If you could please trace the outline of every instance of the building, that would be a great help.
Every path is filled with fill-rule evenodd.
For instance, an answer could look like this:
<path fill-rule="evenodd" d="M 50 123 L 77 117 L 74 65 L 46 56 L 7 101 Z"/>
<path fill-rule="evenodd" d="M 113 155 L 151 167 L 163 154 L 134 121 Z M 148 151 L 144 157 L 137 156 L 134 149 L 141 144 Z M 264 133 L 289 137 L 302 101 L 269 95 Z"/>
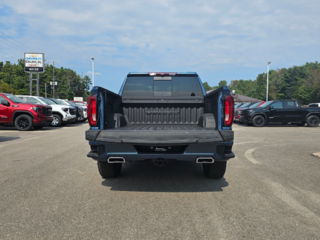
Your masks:
<path fill-rule="evenodd" d="M 239 103 L 252 102 L 261 102 L 265 100 L 261 100 L 254 98 L 253 98 L 246 96 L 236 93 L 231 95 L 234 97 L 235 103 Z M 214 90 L 215 90 L 214 88 L 213 90 L 207 91 L 207 94 Z"/>

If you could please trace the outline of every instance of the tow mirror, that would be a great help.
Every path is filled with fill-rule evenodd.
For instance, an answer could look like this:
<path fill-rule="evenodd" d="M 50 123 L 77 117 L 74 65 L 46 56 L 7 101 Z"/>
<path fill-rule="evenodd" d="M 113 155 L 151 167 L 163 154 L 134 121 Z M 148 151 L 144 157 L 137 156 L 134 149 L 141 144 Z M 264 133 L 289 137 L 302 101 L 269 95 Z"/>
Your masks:
<path fill-rule="evenodd" d="M 2 99 L 1 104 L 5 106 L 10 106 L 10 105 L 9 101 L 5 100 L 3 100 Z"/>
<path fill-rule="evenodd" d="M 274 109 L 274 107 L 273 106 L 269 106 L 269 110 Z"/>

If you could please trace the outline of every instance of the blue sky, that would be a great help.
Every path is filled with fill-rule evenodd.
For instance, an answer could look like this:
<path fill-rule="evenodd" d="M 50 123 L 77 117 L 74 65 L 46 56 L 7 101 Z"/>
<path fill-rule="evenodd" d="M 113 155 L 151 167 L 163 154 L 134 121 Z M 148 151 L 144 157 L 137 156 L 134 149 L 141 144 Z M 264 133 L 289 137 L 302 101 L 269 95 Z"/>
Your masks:
<path fill-rule="evenodd" d="M 110 0 L 106 1 L 98 0 L 85 1 L 73 0 L 64 1 L 22 0 L 0 0 L 0 61 L 6 60 L 15 61 L 23 56 L 24 51 L 44 52 L 48 64 L 54 60 L 57 65 L 74 69 L 80 74 L 85 74 L 91 71 L 91 57 L 95 57 L 95 84 L 117 92 L 126 74 L 131 71 L 191 71 L 199 73 L 202 81 L 207 81 L 211 85 L 217 85 L 220 80 L 251 79 L 255 79 L 259 73 L 266 72 L 267 62 L 271 61 L 270 69 L 301 65 L 307 62 L 319 61 L 320 45 L 320 0 L 299 1 L 295 0 L 271 1 L 257 0 L 227 1 L 149 0 L 133 1 Z M 9 40 L 3 33 L 18 41 Z M 11 47 L 5 43 L 11 41 Z"/>

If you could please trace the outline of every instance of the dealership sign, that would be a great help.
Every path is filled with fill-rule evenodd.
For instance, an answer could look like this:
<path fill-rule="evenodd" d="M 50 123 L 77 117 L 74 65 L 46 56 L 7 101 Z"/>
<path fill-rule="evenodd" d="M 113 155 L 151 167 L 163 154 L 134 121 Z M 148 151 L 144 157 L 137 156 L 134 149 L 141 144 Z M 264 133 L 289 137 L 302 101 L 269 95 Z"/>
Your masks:
<path fill-rule="evenodd" d="M 30 73 L 34 72 L 35 73 L 44 72 L 44 54 L 42 53 L 25 53 L 24 56 L 24 60 L 25 64 L 24 69 L 25 72 L 30 72 Z"/>

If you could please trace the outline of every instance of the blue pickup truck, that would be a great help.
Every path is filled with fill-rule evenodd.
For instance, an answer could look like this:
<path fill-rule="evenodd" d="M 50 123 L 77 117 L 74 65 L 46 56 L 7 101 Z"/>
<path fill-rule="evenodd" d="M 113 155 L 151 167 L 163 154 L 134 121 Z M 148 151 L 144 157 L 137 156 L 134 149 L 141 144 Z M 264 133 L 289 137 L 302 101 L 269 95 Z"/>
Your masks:
<path fill-rule="evenodd" d="M 119 177 L 123 163 L 152 160 L 155 166 L 164 166 L 169 161 L 190 161 L 203 165 L 204 175 L 209 178 L 218 179 L 224 176 L 228 159 L 236 157 L 232 151 L 234 135 L 232 128 L 234 113 L 234 100 L 228 87 L 221 87 L 207 94 L 197 73 L 191 72 L 184 73 L 166 72 L 151 72 L 147 73 L 129 73 L 126 78 L 118 94 L 112 92 L 101 87 L 94 87 L 87 101 L 88 120 L 90 127 L 85 134 L 91 149 L 87 156 L 97 161 L 99 172 L 103 178 Z"/>

